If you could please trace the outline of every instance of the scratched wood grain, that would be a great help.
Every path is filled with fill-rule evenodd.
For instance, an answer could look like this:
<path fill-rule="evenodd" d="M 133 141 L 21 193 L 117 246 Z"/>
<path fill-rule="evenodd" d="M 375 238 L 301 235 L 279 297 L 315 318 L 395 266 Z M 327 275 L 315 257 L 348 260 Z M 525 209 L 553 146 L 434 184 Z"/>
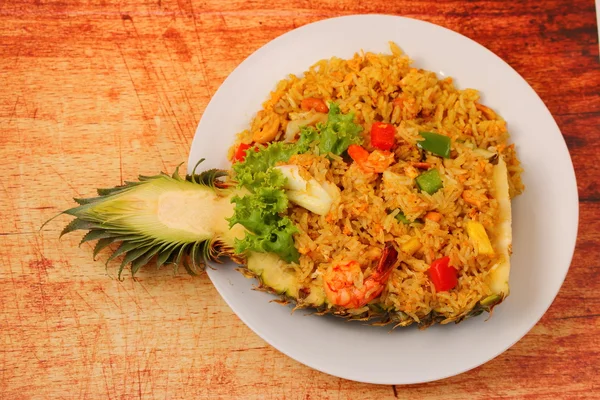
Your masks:
<path fill-rule="evenodd" d="M 135 399 L 243 398 L 258 399 L 458 398 L 463 399 L 520 398 L 598 398 L 600 391 L 597 369 L 600 364 L 600 265 L 598 260 L 600 244 L 600 66 L 593 0 L 528 2 L 484 1 L 479 2 L 420 0 L 407 2 L 338 0 L 234 1 L 161 0 L 153 1 L 68 1 L 23 0 L 0 2 L 0 261 L 0 399 Z M 402 15 L 433 22 L 471 37 L 503 58 L 534 87 L 555 117 L 569 146 L 578 178 L 581 222 L 574 260 L 562 290 L 546 315 L 519 343 L 489 363 L 461 375 L 434 383 L 394 387 L 355 383 L 316 372 L 279 353 L 254 334 L 228 308 L 205 276 L 196 278 L 164 272 L 143 271 L 138 280 L 114 280 L 114 266 L 104 267 L 104 258 L 92 262 L 90 245 L 78 246 L 78 235 L 56 239 L 67 218 L 61 216 L 39 233 L 40 224 L 72 204 L 71 197 L 92 195 L 94 188 L 113 186 L 141 174 L 169 171 L 186 159 L 196 125 L 208 102 L 227 75 L 254 50 L 291 29 L 324 18 L 356 13 L 384 13 Z"/>

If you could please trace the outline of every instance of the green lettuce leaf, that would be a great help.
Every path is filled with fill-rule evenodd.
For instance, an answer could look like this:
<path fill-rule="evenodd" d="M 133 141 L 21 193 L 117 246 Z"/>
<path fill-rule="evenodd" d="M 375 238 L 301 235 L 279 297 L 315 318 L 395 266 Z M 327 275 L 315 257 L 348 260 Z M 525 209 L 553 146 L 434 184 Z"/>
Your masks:
<path fill-rule="evenodd" d="M 250 250 L 260 252 L 270 252 L 276 254 L 287 262 L 297 262 L 299 258 L 299 254 L 294 245 L 293 234 L 298 231 L 291 221 L 288 217 L 282 217 L 275 224 L 269 225 L 265 225 L 266 230 L 256 234 L 248 234 L 241 240 L 237 239 L 235 245 L 235 251 L 241 253 Z"/>
<path fill-rule="evenodd" d="M 280 174 L 276 174 L 277 171 L 270 169 L 279 162 L 288 160 L 292 154 L 285 144 L 280 142 L 276 142 L 255 152 L 251 151 L 247 152 L 244 161 L 233 164 L 233 169 L 239 186 L 243 186 L 252 191 L 264 186 L 277 187 L 282 187 L 285 182 L 284 177 Z"/>
<path fill-rule="evenodd" d="M 288 200 L 283 190 L 272 187 L 262 187 L 256 189 L 254 193 L 242 197 L 236 196 L 232 200 L 236 205 L 234 215 L 229 221 L 231 226 L 239 223 L 251 232 L 246 235 L 243 240 L 236 240 L 235 250 L 238 254 L 249 250 L 260 252 L 271 252 L 277 254 L 288 263 L 298 261 L 299 255 L 294 246 L 293 235 L 298 231 L 289 218 L 280 216 L 279 213 L 284 212 L 288 206 Z"/>
<path fill-rule="evenodd" d="M 229 219 L 230 227 L 238 223 L 242 225 L 251 232 L 258 233 L 266 232 L 271 230 L 270 226 L 275 225 L 280 218 L 278 214 L 285 211 L 288 205 L 288 200 L 283 190 L 271 187 L 258 188 L 254 193 L 242 197 L 238 196 L 233 197 L 232 201 L 236 204 L 234 215 Z"/>
<path fill-rule="evenodd" d="M 231 201 L 235 203 L 234 215 L 228 220 L 231 227 L 239 223 L 248 230 L 243 240 L 236 240 L 235 251 L 240 254 L 247 251 L 266 252 L 273 252 L 287 262 L 298 262 L 299 254 L 294 246 L 293 234 L 298 231 L 290 219 L 280 215 L 288 208 L 288 200 L 283 188 L 286 178 L 277 170 L 273 168 L 279 162 L 287 162 L 292 155 L 307 151 L 311 142 L 316 138 L 316 132 L 306 131 L 296 144 L 288 144 L 280 142 L 272 143 L 256 152 L 247 152 L 245 160 L 232 166 L 239 185 L 248 189 L 251 193 L 242 197 L 236 196 Z"/>
<path fill-rule="evenodd" d="M 332 153 L 336 155 L 341 155 L 352 144 L 361 144 L 362 140 L 360 133 L 363 131 L 361 126 L 353 122 L 354 117 L 354 113 L 345 114 L 341 114 L 339 106 L 334 103 L 330 103 L 330 107 L 328 117 L 326 124 L 321 124 L 317 127 L 320 131 L 320 140 L 319 149 L 321 154 Z"/>

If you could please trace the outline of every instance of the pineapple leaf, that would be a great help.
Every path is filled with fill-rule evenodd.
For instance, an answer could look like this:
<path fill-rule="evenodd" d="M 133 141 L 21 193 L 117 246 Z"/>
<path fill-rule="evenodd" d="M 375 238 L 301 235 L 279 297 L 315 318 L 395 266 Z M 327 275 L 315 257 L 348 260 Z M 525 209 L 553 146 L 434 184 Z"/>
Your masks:
<path fill-rule="evenodd" d="M 72 221 L 61 231 L 59 238 L 66 234 L 72 232 L 76 230 L 87 230 L 92 229 L 97 227 L 96 223 L 80 219 L 76 219 Z"/>
<path fill-rule="evenodd" d="M 171 178 L 176 180 L 178 181 L 182 181 L 185 179 L 181 178 L 181 177 L 179 173 L 179 169 L 183 163 L 180 163 L 175 169 L 171 177 Z M 205 159 L 202 159 L 198 162 L 201 162 Z"/>
<path fill-rule="evenodd" d="M 121 242 L 120 246 L 116 249 L 108 259 L 106 262 L 107 264 L 111 261 L 119 256 L 137 248 L 138 247 L 138 243 L 132 242 L 127 242 L 123 241 L 125 242 Z"/>
<path fill-rule="evenodd" d="M 125 265 L 129 264 L 137 260 L 141 257 L 143 256 L 150 251 L 151 251 L 151 246 L 144 246 L 146 247 L 137 248 L 133 250 L 130 250 L 125 256 L 122 261 L 122 264 Z"/>
<path fill-rule="evenodd" d="M 114 237 L 115 235 L 114 233 L 100 229 L 93 229 L 86 233 L 80 242 L 80 245 L 89 241 L 97 240 L 102 239 Z"/>
<path fill-rule="evenodd" d="M 186 258 L 184 256 L 187 245 L 182 245 L 184 246 L 181 246 L 178 252 L 174 262 L 176 265 L 180 265 L 181 264 L 181 260 Z"/>
<path fill-rule="evenodd" d="M 198 242 L 193 244 L 191 250 L 190 259 L 192 260 L 192 264 L 195 269 L 197 266 L 202 264 L 202 261 L 197 258 L 198 250 L 198 248 L 202 245 Z"/>
<path fill-rule="evenodd" d="M 136 248 L 132 250 L 128 251 L 123 259 L 119 268 L 118 278 L 121 279 L 121 274 L 123 270 L 126 265 L 132 263 L 132 275 L 134 275 L 137 270 L 135 272 L 133 268 L 133 263 L 140 258 L 144 258 L 142 256 L 151 250 L 151 246 L 145 246 L 147 247 Z M 136 268 L 139 269 L 139 266 Z"/>
<path fill-rule="evenodd" d="M 157 269 L 160 269 L 161 266 L 168 262 L 172 253 L 174 252 L 175 248 L 171 248 L 163 251 L 158 255 L 156 262 Z"/>
<path fill-rule="evenodd" d="M 97 189 L 97 192 L 100 197 L 104 197 L 110 195 L 115 194 L 124 190 L 126 190 L 131 186 L 127 181 L 125 185 L 118 186 L 111 188 L 101 188 Z"/>
<path fill-rule="evenodd" d="M 194 275 L 204 270 L 207 261 L 224 255 L 234 257 L 233 246 L 237 237 L 245 231 L 241 226 L 236 230 L 229 227 L 226 219 L 234 213 L 231 199 L 236 193 L 226 171 L 217 169 L 196 172 L 201 160 L 190 174 L 184 176 L 179 173 L 180 164 L 171 175 L 162 172 L 152 176 L 140 175 L 135 182 L 127 181 L 118 187 L 97 189 L 97 197 L 74 199 L 78 205 L 61 213 L 76 217 L 62 231 L 61 236 L 76 230 L 87 230 L 80 244 L 97 240 L 93 253 L 94 258 L 104 249 L 114 243 L 120 243 L 119 247 L 109 255 L 106 264 L 122 256 L 118 271 L 119 280 L 125 267 L 130 265 L 133 276 L 155 256 L 157 268 L 165 264 L 172 264 L 175 269 L 181 264 L 190 273 Z"/>
<path fill-rule="evenodd" d="M 98 253 L 105 248 L 117 240 L 117 238 L 115 237 L 110 237 L 112 238 L 107 238 L 99 239 L 94 248 L 93 253 L 93 259 L 95 260 Z"/>
<path fill-rule="evenodd" d="M 141 257 L 140 257 L 131 263 L 131 270 L 132 276 L 135 276 L 135 273 L 137 273 L 141 267 L 147 264 L 153 256 L 155 256 L 159 249 L 159 247 L 154 246 L 156 247 L 151 248 Z"/>
<path fill-rule="evenodd" d="M 191 267 L 190 265 L 187 258 L 183 256 L 182 263 L 186 271 L 189 275 L 196 276 L 198 275 L 196 271 L 198 270 L 192 265 Z"/>
<path fill-rule="evenodd" d="M 80 205 L 84 205 L 87 204 L 92 203 L 102 198 L 103 197 L 93 197 L 91 198 L 74 198 L 73 200 Z"/>

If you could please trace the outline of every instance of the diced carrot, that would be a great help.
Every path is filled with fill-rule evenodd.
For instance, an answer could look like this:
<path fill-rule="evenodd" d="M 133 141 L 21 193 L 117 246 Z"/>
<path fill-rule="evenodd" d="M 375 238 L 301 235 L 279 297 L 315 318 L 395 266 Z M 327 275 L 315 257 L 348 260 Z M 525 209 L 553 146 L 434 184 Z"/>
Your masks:
<path fill-rule="evenodd" d="M 365 149 L 362 147 L 358 145 L 353 144 L 348 147 L 348 153 L 353 160 L 358 163 L 362 163 L 366 162 L 369 156 L 369 152 Z"/>
<path fill-rule="evenodd" d="M 368 203 L 365 202 L 360 205 L 360 206 L 356 208 L 355 212 L 352 213 L 356 215 L 362 215 L 363 212 L 367 210 L 368 206 Z"/>
<path fill-rule="evenodd" d="M 382 232 L 383 230 L 383 229 L 382 225 L 378 224 L 375 224 L 374 227 L 375 232 L 378 234 Z"/>
<path fill-rule="evenodd" d="M 439 222 L 441 220 L 442 216 L 439 212 L 431 211 L 425 215 L 425 218 L 431 220 L 435 222 Z"/>

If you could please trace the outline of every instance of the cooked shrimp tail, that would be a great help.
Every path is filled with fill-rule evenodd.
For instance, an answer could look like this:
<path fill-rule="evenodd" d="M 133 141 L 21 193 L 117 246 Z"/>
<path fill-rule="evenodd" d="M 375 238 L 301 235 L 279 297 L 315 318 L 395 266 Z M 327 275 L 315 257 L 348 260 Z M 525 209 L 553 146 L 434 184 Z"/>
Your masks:
<path fill-rule="evenodd" d="M 387 242 L 383 250 L 382 255 L 378 263 L 377 269 L 377 273 L 380 277 L 379 279 L 383 282 L 387 281 L 389 276 L 393 270 L 397 265 L 398 257 L 398 253 L 394 246 L 389 242 Z"/>
<path fill-rule="evenodd" d="M 359 263 L 353 260 L 340 263 L 329 268 L 324 277 L 326 295 L 329 302 L 334 305 L 349 308 L 358 308 L 362 307 L 379 296 L 383 291 L 385 284 L 391 273 L 398 264 L 398 252 L 391 243 L 387 243 L 383 250 L 376 269 L 374 273 L 364 279 L 362 269 Z"/>

